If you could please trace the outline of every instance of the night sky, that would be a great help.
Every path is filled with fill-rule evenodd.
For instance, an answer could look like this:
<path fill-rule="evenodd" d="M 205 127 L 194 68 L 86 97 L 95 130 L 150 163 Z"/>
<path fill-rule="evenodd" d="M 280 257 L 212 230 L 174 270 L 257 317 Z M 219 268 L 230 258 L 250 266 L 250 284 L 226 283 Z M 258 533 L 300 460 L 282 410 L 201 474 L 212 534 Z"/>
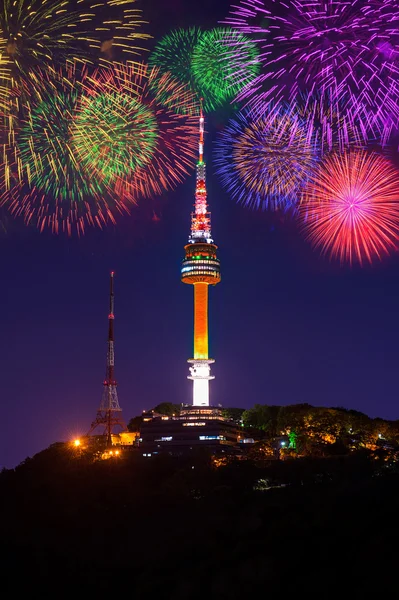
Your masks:
<path fill-rule="evenodd" d="M 192 384 L 186 379 L 192 348 L 193 289 L 180 283 L 180 266 L 189 231 L 191 208 L 194 200 L 195 172 L 176 191 L 144 204 L 116 226 L 103 230 L 90 230 L 80 239 L 43 233 L 3 215 L 5 230 L 0 232 L 1 322 L 0 363 L 2 367 L 2 415 L 0 427 L 0 466 L 11 467 L 54 442 L 86 433 L 99 405 L 105 371 L 109 280 L 109 270 L 115 269 L 116 360 L 119 400 L 126 420 L 162 401 L 190 402 Z M 210 291 L 210 353 L 216 360 L 212 373 L 217 377 L 211 384 L 211 401 L 225 406 L 250 407 L 255 403 L 284 404 L 304 402 L 322 406 L 344 406 L 385 418 L 398 419 L 397 389 L 399 321 L 399 254 L 371 267 L 348 269 L 320 258 L 303 239 L 294 220 L 251 211 L 235 204 L 223 191 L 212 168 L 212 139 L 226 121 L 226 115 L 218 112 L 207 119 L 206 155 L 208 166 L 208 189 L 214 239 L 220 250 L 222 283 Z M 149 31 L 156 37 L 176 26 L 195 25 L 213 26 L 227 15 L 229 3 L 223 0 L 192 3 L 185 0 L 146 0 L 144 16 L 150 20 Z"/>

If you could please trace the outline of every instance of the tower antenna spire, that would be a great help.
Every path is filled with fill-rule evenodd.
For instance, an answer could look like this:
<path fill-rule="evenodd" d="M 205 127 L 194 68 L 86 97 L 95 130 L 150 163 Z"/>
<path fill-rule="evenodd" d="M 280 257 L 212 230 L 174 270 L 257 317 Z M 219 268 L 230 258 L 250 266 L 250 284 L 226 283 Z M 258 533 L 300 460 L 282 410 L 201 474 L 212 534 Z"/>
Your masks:
<path fill-rule="evenodd" d="M 122 418 L 122 410 L 119 405 L 117 390 L 117 383 L 115 379 L 114 331 L 114 271 L 110 272 L 110 298 L 108 320 L 108 335 L 107 346 L 106 375 L 103 383 L 104 387 L 103 391 L 102 400 L 95 419 L 91 425 L 88 435 L 91 435 L 93 431 L 99 427 L 103 429 L 102 434 L 105 438 L 107 448 L 112 446 L 112 435 L 114 428 L 118 426 L 124 430 L 126 426 Z"/>
<path fill-rule="evenodd" d="M 215 378 L 211 375 L 210 366 L 215 360 L 209 358 L 208 351 L 208 286 L 217 284 L 221 281 L 220 262 L 217 256 L 217 247 L 213 242 L 211 234 L 211 214 L 208 210 L 206 183 L 206 165 L 204 161 L 204 127 L 205 123 L 201 98 L 199 125 L 199 159 L 196 169 L 196 185 L 194 210 L 191 215 L 191 230 L 188 243 L 185 247 L 185 257 L 182 264 L 181 275 L 182 281 L 194 286 L 194 356 L 187 361 L 191 364 L 189 379 L 193 380 L 193 406 L 209 406 L 209 380 Z"/>
<path fill-rule="evenodd" d="M 203 163 L 204 147 L 204 125 L 203 104 L 203 98 L 201 98 L 200 101 L 200 124 L 199 129 L 200 133 L 199 144 L 199 163 Z"/>
<path fill-rule="evenodd" d="M 198 242 L 212 243 L 211 232 L 211 214 L 208 210 L 206 183 L 206 165 L 204 161 L 204 125 L 205 121 L 201 103 L 199 125 L 199 159 L 196 168 L 196 185 L 194 210 L 191 215 L 191 233 L 189 239 L 190 244 Z"/>

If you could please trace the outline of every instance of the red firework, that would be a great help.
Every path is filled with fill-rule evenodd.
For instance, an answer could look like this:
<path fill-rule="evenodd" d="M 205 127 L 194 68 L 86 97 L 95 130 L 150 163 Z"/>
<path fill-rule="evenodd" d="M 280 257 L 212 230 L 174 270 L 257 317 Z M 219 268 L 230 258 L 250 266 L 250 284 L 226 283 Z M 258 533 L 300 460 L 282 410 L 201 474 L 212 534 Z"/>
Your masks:
<path fill-rule="evenodd" d="M 333 258 L 339 258 L 341 262 L 350 262 L 357 261 L 361 264 L 366 260 L 371 263 L 374 257 L 380 258 L 397 248 L 399 236 L 399 173 L 386 158 L 378 154 L 362 151 L 348 151 L 344 153 L 332 153 L 318 168 L 303 194 L 300 211 L 304 229 L 313 246 L 321 249 L 322 253 L 328 254 Z"/>

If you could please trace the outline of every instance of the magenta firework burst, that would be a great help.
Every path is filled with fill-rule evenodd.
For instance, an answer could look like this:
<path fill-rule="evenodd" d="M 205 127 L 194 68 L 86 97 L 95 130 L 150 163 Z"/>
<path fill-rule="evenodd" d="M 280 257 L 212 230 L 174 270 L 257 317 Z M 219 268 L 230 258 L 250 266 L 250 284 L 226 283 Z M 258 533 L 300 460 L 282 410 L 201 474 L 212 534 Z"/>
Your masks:
<path fill-rule="evenodd" d="M 254 101 L 282 97 L 295 101 L 299 93 L 313 94 L 317 92 L 346 105 L 353 114 L 358 114 L 365 109 L 371 114 L 371 118 L 382 127 L 398 121 L 399 88 L 396 80 L 399 70 L 399 3 L 395 0 L 354 0 L 350 2 L 341 0 L 276 0 L 266 4 L 265 0 L 242 0 L 239 6 L 233 8 L 227 22 L 243 33 L 250 34 L 262 46 L 261 57 L 264 70 L 249 89 L 244 90 L 244 95 Z"/>
<path fill-rule="evenodd" d="M 324 253 L 343 262 L 371 262 L 375 258 L 381 258 L 398 247 L 399 235 L 399 173 L 385 157 L 378 154 L 362 151 L 349 151 L 342 153 L 333 153 L 324 160 L 313 174 L 303 193 L 300 211 L 303 222 L 303 227 L 312 245 L 318 248 Z"/>

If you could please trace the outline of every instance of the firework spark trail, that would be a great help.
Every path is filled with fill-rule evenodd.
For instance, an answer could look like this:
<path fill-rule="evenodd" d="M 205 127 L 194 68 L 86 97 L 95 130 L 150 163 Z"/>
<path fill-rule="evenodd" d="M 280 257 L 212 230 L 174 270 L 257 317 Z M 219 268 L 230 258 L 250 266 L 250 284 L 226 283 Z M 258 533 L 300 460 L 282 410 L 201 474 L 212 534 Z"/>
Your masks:
<path fill-rule="evenodd" d="M 351 264 L 356 260 L 361 264 L 366 260 L 371 263 L 374 258 L 380 259 L 398 246 L 399 234 L 399 174 L 387 159 L 380 155 L 359 150 L 331 154 L 316 170 L 303 194 L 300 210 L 300 215 L 305 233 L 313 246 L 320 249 L 322 253 Z"/>
<path fill-rule="evenodd" d="M 297 204 L 301 188 L 316 165 L 316 158 L 313 140 L 309 140 L 307 131 L 298 116 L 280 107 L 253 121 L 249 114 L 239 113 L 219 135 L 215 151 L 217 171 L 225 188 L 240 202 L 252 208 L 270 209 L 274 210 L 291 208 Z"/>
<path fill-rule="evenodd" d="M 111 54 L 110 49 L 114 47 L 124 52 L 135 53 L 142 49 L 136 46 L 136 41 L 150 37 L 140 30 L 144 22 L 141 17 L 141 11 L 134 8 L 135 0 L 104 0 L 95 4 L 90 0 L 81 0 L 77 3 L 66 0 L 3 0 L 0 9 L 0 34 L 5 58 L 10 62 L 13 79 L 25 78 L 35 65 L 43 69 L 49 63 L 53 66 L 72 60 L 94 61 L 101 53 L 104 59 Z"/>
<path fill-rule="evenodd" d="M 350 147 L 363 148 L 371 141 L 382 140 L 387 141 L 391 131 L 387 124 L 383 129 L 379 128 L 377 123 L 373 122 L 373 118 L 364 108 L 357 112 L 354 107 L 350 109 L 345 102 L 334 101 L 328 94 L 321 94 L 314 92 L 311 96 L 304 94 L 299 94 L 295 102 L 288 104 L 282 101 L 276 103 L 258 104 L 252 110 L 252 114 L 261 116 L 279 108 L 283 107 L 287 114 L 291 114 L 295 118 L 300 118 L 303 126 L 307 133 L 309 144 L 313 144 L 315 152 L 320 154 L 337 149 L 344 150 Z"/>

